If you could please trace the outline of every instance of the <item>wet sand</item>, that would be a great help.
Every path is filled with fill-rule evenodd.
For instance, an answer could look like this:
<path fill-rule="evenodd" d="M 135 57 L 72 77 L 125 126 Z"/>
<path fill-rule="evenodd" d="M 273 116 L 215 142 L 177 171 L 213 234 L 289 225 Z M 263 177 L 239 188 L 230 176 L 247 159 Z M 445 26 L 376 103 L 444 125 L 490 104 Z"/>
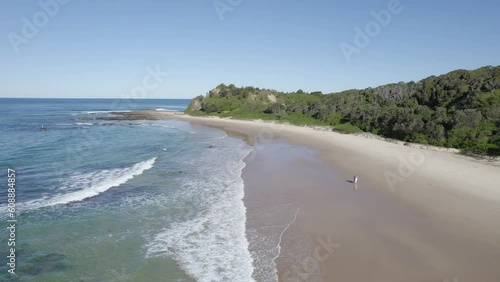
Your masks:
<path fill-rule="evenodd" d="M 439 150 L 431 150 L 359 136 L 318 131 L 314 129 L 257 122 L 183 116 L 174 117 L 199 125 L 216 127 L 243 138 L 255 146 L 254 153 L 247 157 L 243 175 L 246 193 L 244 201 L 247 207 L 248 217 L 247 226 L 250 234 L 257 225 L 251 225 L 274 211 L 281 216 L 277 225 L 285 232 L 280 234 L 281 246 L 280 254 L 276 259 L 280 281 L 320 281 L 423 282 L 466 281 L 499 282 L 500 277 L 500 169 L 497 162 L 478 160 Z M 360 176 L 357 185 L 349 182 L 354 174 Z"/>
<path fill-rule="evenodd" d="M 500 257 L 500 251 L 494 238 L 483 236 L 478 232 L 480 227 L 470 223 L 464 225 L 456 223 L 451 217 L 419 209 L 397 198 L 389 197 L 373 188 L 370 183 L 360 183 L 356 186 L 344 180 L 351 175 L 342 173 L 327 164 L 315 162 L 302 158 L 295 159 L 292 163 L 280 163 L 280 157 L 269 150 L 263 149 L 264 157 L 257 156 L 249 165 L 244 175 L 249 189 L 267 189 L 265 197 L 258 195 L 253 202 L 245 201 L 249 210 L 259 205 L 258 199 L 281 198 L 287 202 L 298 203 L 289 208 L 289 214 L 294 213 L 297 205 L 302 206 L 294 226 L 287 231 L 282 242 L 283 258 L 278 260 L 278 267 L 281 281 L 313 281 L 307 275 L 320 269 L 324 281 L 443 281 L 461 277 L 460 281 L 498 281 L 500 273 L 497 267 Z M 296 252 L 299 239 L 294 239 L 294 233 L 301 237 L 308 234 L 310 247 L 306 256 L 301 256 Z M 274 161 L 270 161 L 273 157 L 277 157 Z"/>

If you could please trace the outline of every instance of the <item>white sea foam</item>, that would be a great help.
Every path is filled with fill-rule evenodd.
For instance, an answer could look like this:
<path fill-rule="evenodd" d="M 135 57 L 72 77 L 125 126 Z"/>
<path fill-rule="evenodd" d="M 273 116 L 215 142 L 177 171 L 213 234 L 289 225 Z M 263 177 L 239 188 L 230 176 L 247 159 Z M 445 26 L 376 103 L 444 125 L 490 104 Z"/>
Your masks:
<path fill-rule="evenodd" d="M 182 269 L 197 281 L 253 281 L 253 260 L 248 248 L 249 244 L 246 235 L 246 209 L 242 201 L 244 194 L 244 186 L 241 174 L 245 164 L 242 160 L 250 151 L 249 147 L 239 140 L 228 140 L 223 154 L 218 150 L 213 149 L 205 150 L 198 158 L 191 160 L 193 166 L 198 172 L 188 179 L 184 180 L 182 191 L 184 198 L 194 202 L 199 209 L 197 215 L 188 220 L 174 223 L 155 236 L 152 241 L 148 244 L 147 257 L 169 256 L 177 261 Z"/>
<path fill-rule="evenodd" d="M 281 244 L 283 235 L 288 229 L 296 220 L 299 212 L 302 207 L 301 205 L 297 210 L 292 221 L 286 225 L 286 226 L 280 234 L 277 246 L 277 253 L 275 257 L 273 258 L 273 262 L 275 263 L 277 258 L 281 255 Z M 277 269 L 276 271 L 276 278 L 277 276 Z"/>
<path fill-rule="evenodd" d="M 145 171 L 152 168 L 157 158 L 153 158 L 148 160 L 138 163 L 130 167 L 124 168 L 105 170 L 97 172 L 82 174 L 78 174 L 70 176 L 64 185 L 59 190 L 57 195 L 35 200 L 20 204 L 22 208 L 33 209 L 64 204 L 81 201 L 91 197 L 94 197 L 104 192 L 113 187 L 115 187 L 125 183 L 129 180 L 141 174 Z"/>
<path fill-rule="evenodd" d="M 89 114 L 95 115 L 96 114 L 101 114 L 115 112 L 129 112 L 132 110 L 115 110 L 113 111 L 88 111 L 84 113 Z"/>
<path fill-rule="evenodd" d="M 174 110 L 162 108 L 157 108 L 153 110 L 158 111 L 162 111 L 173 112 L 177 112 L 177 110 Z"/>
<path fill-rule="evenodd" d="M 223 139 L 229 136 L 224 132 L 225 133 L 221 136 L 216 138 L 217 139 Z"/>
<path fill-rule="evenodd" d="M 75 123 L 75 125 L 94 125 L 91 123 L 82 123 L 79 122 Z"/>
<path fill-rule="evenodd" d="M 290 236 L 297 237 L 297 233 L 289 233 L 288 231 L 294 224 L 299 214 L 301 207 L 297 207 L 298 203 L 294 202 L 288 203 L 280 203 L 276 202 L 273 206 L 266 207 L 262 207 L 257 210 L 253 210 L 246 216 L 250 219 L 248 223 L 250 227 L 247 230 L 247 236 L 251 253 L 254 260 L 254 266 L 256 270 L 253 277 L 258 281 L 303 281 L 295 279 L 290 280 L 289 278 L 299 278 L 292 275 L 284 275 L 287 277 L 278 277 L 276 261 L 279 258 L 288 261 L 292 258 L 301 258 L 288 265 L 293 265 L 302 266 L 303 260 L 310 256 L 309 252 L 310 246 L 303 240 L 294 240 L 298 245 L 299 251 L 290 252 L 290 246 L 286 248 L 287 253 L 282 253 L 282 241 Z M 306 281 L 312 281 L 308 279 Z"/>

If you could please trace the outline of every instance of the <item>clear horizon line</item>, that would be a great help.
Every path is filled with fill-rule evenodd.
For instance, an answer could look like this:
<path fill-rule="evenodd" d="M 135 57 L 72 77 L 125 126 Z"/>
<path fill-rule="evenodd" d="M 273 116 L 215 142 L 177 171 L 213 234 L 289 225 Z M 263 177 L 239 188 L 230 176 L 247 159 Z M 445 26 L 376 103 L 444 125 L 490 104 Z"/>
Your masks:
<path fill-rule="evenodd" d="M 194 98 L 146 98 L 142 99 L 126 98 L 102 98 L 82 97 L 0 97 L 0 99 L 76 99 L 93 99 L 100 100 L 98 99 L 105 100 L 122 100 L 120 99 L 127 100 L 191 100 Z"/>

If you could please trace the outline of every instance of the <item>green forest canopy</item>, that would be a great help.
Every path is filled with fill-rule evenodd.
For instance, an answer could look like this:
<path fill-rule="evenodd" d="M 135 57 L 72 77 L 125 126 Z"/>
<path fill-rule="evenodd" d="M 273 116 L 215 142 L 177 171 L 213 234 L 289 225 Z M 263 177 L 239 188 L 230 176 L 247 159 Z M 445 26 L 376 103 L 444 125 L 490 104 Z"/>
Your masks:
<path fill-rule="evenodd" d="M 409 142 L 457 148 L 467 153 L 500 155 L 500 66 L 486 66 L 473 71 L 457 70 L 444 75 L 428 77 L 418 82 L 398 83 L 360 90 L 349 90 L 338 93 L 325 94 L 318 92 L 307 93 L 301 90 L 291 93 L 285 93 L 273 90 L 221 84 L 204 96 L 197 96 L 185 112 L 196 115 L 215 115 L 236 118 L 278 120 L 299 125 L 317 125 L 330 126 L 335 130 L 343 132 L 353 132 L 364 131 Z"/>

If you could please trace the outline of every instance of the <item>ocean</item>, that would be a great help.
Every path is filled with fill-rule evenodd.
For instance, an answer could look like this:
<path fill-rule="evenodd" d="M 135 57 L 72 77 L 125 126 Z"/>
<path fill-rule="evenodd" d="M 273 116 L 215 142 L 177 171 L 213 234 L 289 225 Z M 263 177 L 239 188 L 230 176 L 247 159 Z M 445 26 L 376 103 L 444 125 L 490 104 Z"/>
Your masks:
<path fill-rule="evenodd" d="M 254 264 L 245 231 L 246 209 L 243 203 L 244 187 L 241 174 L 245 164 L 243 160 L 253 149 L 241 140 L 228 136 L 223 131 L 194 125 L 181 121 L 112 121 L 94 119 L 99 116 L 109 116 L 111 111 L 143 109 L 185 110 L 190 100 L 154 100 L 128 101 L 101 99 L 0 99 L 0 158 L 2 171 L 0 197 L 0 247 L 0 280 L 31 281 L 253 281 Z M 16 277 L 8 273 L 8 248 L 7 169 L 15 170 L 16 205 L 15 266 Z M 39 130 L 42 124 L 46 130 Z"/>

